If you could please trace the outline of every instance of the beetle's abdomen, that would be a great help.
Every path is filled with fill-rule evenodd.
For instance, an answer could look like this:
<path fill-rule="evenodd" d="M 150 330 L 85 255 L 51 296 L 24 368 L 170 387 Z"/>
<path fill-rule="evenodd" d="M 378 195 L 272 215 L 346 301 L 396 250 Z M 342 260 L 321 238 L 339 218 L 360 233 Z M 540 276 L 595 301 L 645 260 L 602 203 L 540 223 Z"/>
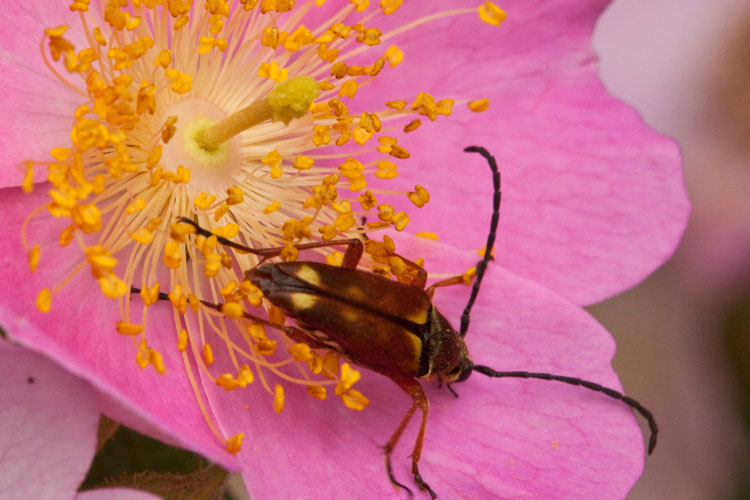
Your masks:
<path fill-rule="evenodd" d="M 343 269 L 315 263 L 302 262 L 263 265 L 246 273 L 246 277 L 263 291 L 265 298 L 296 320 L 307 329 L 314 329 L 317 338 L 359 365 L 386 375 L 417 376 L 420 372 L 420 360 L 422 352 L 421 325 L 415 321 L 426 323 L 431 306 L 427 295 L 422 290 L 395 282 L 361 271 Z"/>

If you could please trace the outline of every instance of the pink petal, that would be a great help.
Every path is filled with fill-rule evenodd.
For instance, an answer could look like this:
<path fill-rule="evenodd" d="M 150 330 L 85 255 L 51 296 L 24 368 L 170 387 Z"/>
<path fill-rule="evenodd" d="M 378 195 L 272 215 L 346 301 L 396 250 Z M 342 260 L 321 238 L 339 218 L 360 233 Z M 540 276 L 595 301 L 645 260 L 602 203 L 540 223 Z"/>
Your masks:
<path fill-rule="evenodd" d="M 49 160 L 49 150 L 53 147 L 69 144 L 72 112 L 84 99 L 59 81 L 44 64 L 40 49 L 40 42 L 45 28 L 78 23 L 78 16 L 68 9 L 69 2 L 32 1 L 12 2 L 0 9 L 0 23 L 7 28 L 0 31 L 0 73 L 4 76 L 0 80 L 0 93 L 3 97 L 3 111 L 0 115 L 0 150 L 3 154 L 3 163 L 0 169 L 0 187 L 19 186 L 23 178 L 23 169 L 18 165 L 25 160 Z M 65 35 L 79 50 L 82 46 L 76 33 L 70 30 Z"/>
<path fill-rule="evenodd" d="M 94 454 L 99 416 L 95 392 L 88 383 L 70 374 L 43 356 L 0 340 L 0 375 L 3 381 L 0 387 L 0 492 L 1 498 L 58 499 L 72 498 L 85 476 Z M 11 334 L 27 335 L 33 327 L 27 325 L 25 329 L 7 328 Z"/>
<path fill-rule="evenodd" d="M 410 210 L 410 231 L 438 231 L 442 241 L 469 250 L 483 246 L 491 210 L 490 174 L 480 160 L 462 153 L 463 146 L 481 144 L 495 155 L 503 176 L 503 199 L 496 261 L 517 273 L 557 290 L 579 303 L 593 303 L 635 285 L 671 255 L 684 228 L 688 211 L 677 145 L 649 129 L 633 110 L 609 96 L 598 80 L 596 62 L 589 43 L 594 24 L 606 1 L 558 0 L 531 2 L 509 0 L 501 5 L 509 13 L 506 21 L 498 28 L 478 24 L 473 14 L 439 21 L 387 42 L 399 44 L 407 56 L 389 77 L 372 82 L 389 99 L 413 99 L 417 90 L 429 91 L 438 99 L 449 97 L 466 99 L 491 98 L 490 110 L 480 114 L 471 113 L 462 105 L 456 105 L 451 118 L 439 117 L 438 124 L 426 123 L 401 142 L 414 155 L 400 165 L 400 181 L 426 186 L 433 199 L 424 210 Z M 476 1 L 452 1 L 451 6 L 476 6 Z"/>

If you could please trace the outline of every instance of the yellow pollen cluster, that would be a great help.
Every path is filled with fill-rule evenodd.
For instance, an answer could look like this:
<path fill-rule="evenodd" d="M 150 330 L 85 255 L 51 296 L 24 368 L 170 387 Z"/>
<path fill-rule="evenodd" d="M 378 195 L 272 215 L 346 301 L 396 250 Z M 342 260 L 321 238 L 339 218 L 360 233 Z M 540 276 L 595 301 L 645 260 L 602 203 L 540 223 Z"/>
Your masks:
<path fill-rule="evenodd" d="M 45 247 L 26 243 L 31 217 L 50 217 L 64 220 L 57 242 L 74 256 L 68 276 L 40 290 L 35 304 L 40 312 L 56 314 L 56 294 L 62 294 L 73 276 L 88 268 L 102 295 L 118 302 L 97 304 L 120 313 L 110 330 L 127 342 L 138 366 L 164 373 L 166 355 L 150 347 L 147 337 L 165 333 L 149 329 L 149 316 L 164 313 L 152 305 L 167 300 L 175 320 L 174 347 L 190 373 L 191 381 L 205 377 L 226 391 L 256 387 L 267 392 L 269 405 L 281 413 L 290 384 L 303 385 L 310 397 L 324 401 L 332 389 L 348 409 L 363 410 L 369 400 L 352 387 L 362 376 L 345 361 L 347 353 L 318 349 L 292 338 L 293 325 L 244 274 L 262 259 L 246 249 L 276 249 L 268 258 L 291 261 L 308 259 L 298 245 L 367 235 L 361 268 L 410 284 L 423 261 L 412 262 L 396 255 L 393 240 L 385 234 L 379 242 L 374 233 L 380 230 L 403 231 L 410 222 L 402 201 L 421 208 L 431 200 L 426 187 L 386 189 L 410 164 L 412 153 L 398 142 L 406 134 L 421 133 L 455 113 L 487 111 L 490 101 L 479 96 L 437 97 L 419 89 L 367 110 L 361 104 L 374 78 L 391 78 L 402 64 L 417 64 L 397 45 L 385 43 L 393 36 L 440 17 L 470 14 L 487 24 L 500 25 L 506 14 L 493 3 L 427 15 L 389 33 L 378 28 L 382 16 L 398 14 L 404 0 L 349 0 L 322 25 L 304 25 L 305 11 L 326 1 L 240 0 L 241 8 L 226 0 L 102 0 L 100 9 L 89 9 L 89 0 L 72 0 L 68 8 L 80 16 L 80 24 L 52 26 L 40 33 L 42 56 L 51 74 L 81 99 L 71 114 L 70 142 L 50 148 L 49 157 L 24 161 L 22 189 L 31 193 L 37 180 L 47 181 L 48 201 L 28 216 L 22 235 L 31 272 L 46 276 Z M 232 454 L 240 451 L 243 435 L 223 436 L 207 411 L 205 420 Z M 332 267 L 344 264 L 341 249 L 318 248 Z M 202 400 L 204 383 L 194 382 L 195 397 Z M 433 233 L 417 233 L 435 240 Z"/>

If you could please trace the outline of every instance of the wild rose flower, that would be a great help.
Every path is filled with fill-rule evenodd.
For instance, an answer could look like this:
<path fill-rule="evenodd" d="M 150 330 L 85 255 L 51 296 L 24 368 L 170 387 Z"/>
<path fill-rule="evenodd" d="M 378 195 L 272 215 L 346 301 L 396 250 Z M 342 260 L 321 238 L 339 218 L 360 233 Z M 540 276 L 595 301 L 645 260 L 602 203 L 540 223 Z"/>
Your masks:
<path fill-rule="evenodd" d="M 12 279 L 2 281 L 7 304 L 0 321 L 26 314 L 40 329 L 15 335 L 86 377 L 130 411 L 112 405 L 102 410 L 119 421 L 196 450 L 227 467 L 241 469 L 254 496 L 370 497 L 392 494 L 376 443 L 390 435 L 409 403 L 390 382 L 368 375 L 352 390 L 347 382 L 358 377 L 332 356 L 308 350 L 273 331 L 238 316 L 260 303 L 260 293 L 241 277 L 258 259 L 195 234 L 181 216 L 252 248 L 283 247 L 282 258 L 297 258 L 297 244 L 414 226 L 411 207 L 429 202 L 428 180 L 448 186 L 436 212 L 450 242 L 484 239 L 486 205 L 478 208 L 460 192 L 487 185 L 486 166 L 457 170 L 436 157 L 446 146 L 501 142 L 500 161 L 521 166 L 520 173 L 508 173 L 510 239 L 500 245 L 512 268 L 585 302 L 631 284 L 667 256 L 684 222 L 685 205 L 673 146 L 643 129 L 634 114 L 607 98 L 595 78 L 586 40 L 600 6 L 582 2 L 561 22 L 556 1 L 541 9 L 510 5 L 519 17 L 498 27 L 505 14 L 491 3 L 456 2 L 453 11 L 424 11 L 433 4 L 355 1 L 345 5 L 312 1 L 294 7 L 293 1 L 188 4 L 143 0 L 89 4 L 9 6 L 11 56 L 4 64 L 11 112 L 3 117 L 11 126 L 1 145 L 11 163 L 22 162 L 27 174 L 20 188 L 5 189 L 3 201 L 9 234 L 23 234 L 25 250 L 11 237 L 4 242 L 3 264 Z M 641 436 L 629 410 L 605 398 L 554 384 L 473 380 L 462 387 L 460 403 L 435 394 L 421 470 L 435 491 L 478 496 L 623 497 L 643 467 Z M 613 342 L 583 311 L 551 291 L 497 267 L 489 271 L 475 313 L 468 345 L 476 360 L 499 368 L 544 370 L 619 385 L 609 365 Z M 494 79 L 499 54 L 542 36 L 542 65 L 557 57 L 556 41 L 525 27 L 539 16 L 540 27 L 552 22 L 572 56 L 550 65 L 562 79 L 548 77 L 549 101 L 527 88 L 531 81 Z M 532 96 L 546 121 L 569 110 L 576 127 L 547 126 L 539 139 L 561 141 L 549 156 L 530 153 L 509 126 L 500 136 L 486 132 L 506 110 L 490 117 L 487 101 L 516 111 L 517 132 L 528 128 Z M 462 273 L 477 256 L 404 236 L 398 253 L 426 257 L 429 270 Z M 372 240 L 364 267 L 408 281 L 388 239 Z M 593 105 L 620 126 L 603 137 L 616 146 L 603 155 L 590 142 L 602 140 L 595 114 L 578 110 Z M 442 289 L 435 303 L 451 318 L 457 318 L 466 290 Z M 584 168 L 566 168 L 591 158 L 562 150 L 590 148 L 607 161 Z M 390 180 L 408 178 L 418 150 L 426 155 L 413 170 L 427 175 L 407 185 Z M 637 251 L 623 252 L 605 241 L 613 229 Z M 540 70 L 535 58 L 520 62 L 507 52 L 526 78 Z M 557 258 L 546 264 L 551 249 L 541 248 L 544 234 L 555 235 Z M 408 483 L 408 461 L 397 461 L 394 454 L 395 475 Z M 29 33 L 44 31 L 41 59 L 31 58 L 39 49 Z M 477 216 L 453 225 L 455 206 Z M 459 93 L 429 93 L 447 82 L 455 83 Z M 346 406 L 322 399 L 336 387 Z M 441 34 L 440 55 L 429 38 Z M 341 253 L 327 253 L 328 262 L 340 263 Z M 11 169 L 2 176 L 7 185 L 15 185 Z M 268 316 L 278 324 L 284 319 L 272 308 Z M 364 230 L 358 218 L 370 213 Z M 224 304 L 218 312 L 204 304 Z"/>

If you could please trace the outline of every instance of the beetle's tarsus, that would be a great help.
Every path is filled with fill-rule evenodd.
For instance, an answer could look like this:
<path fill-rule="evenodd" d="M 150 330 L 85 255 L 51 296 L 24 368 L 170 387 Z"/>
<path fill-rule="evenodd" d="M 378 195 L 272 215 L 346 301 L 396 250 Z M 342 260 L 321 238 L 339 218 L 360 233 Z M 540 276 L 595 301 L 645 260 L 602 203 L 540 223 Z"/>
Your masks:
<path fill-rule="evenodd" d="M 433 500 L 438 496 L 423 479 L 419 473 L 416 462 L 413 465 L 413 470 L 414 478 L 415 482 L 421 491 L 427 491 L 430 495 Z"/>
<path fill-rule="evenodd" d="M 398 488 L 402 488 L 406 491 L 410 498 L 414 497 L 411 489 L 405 485 L 397 481 L 394 476 L 392 470 L 390 458 L 390 453 L 386 450 L 385 457 L 385 462 L 387 474 L 391 483 Z"/>

